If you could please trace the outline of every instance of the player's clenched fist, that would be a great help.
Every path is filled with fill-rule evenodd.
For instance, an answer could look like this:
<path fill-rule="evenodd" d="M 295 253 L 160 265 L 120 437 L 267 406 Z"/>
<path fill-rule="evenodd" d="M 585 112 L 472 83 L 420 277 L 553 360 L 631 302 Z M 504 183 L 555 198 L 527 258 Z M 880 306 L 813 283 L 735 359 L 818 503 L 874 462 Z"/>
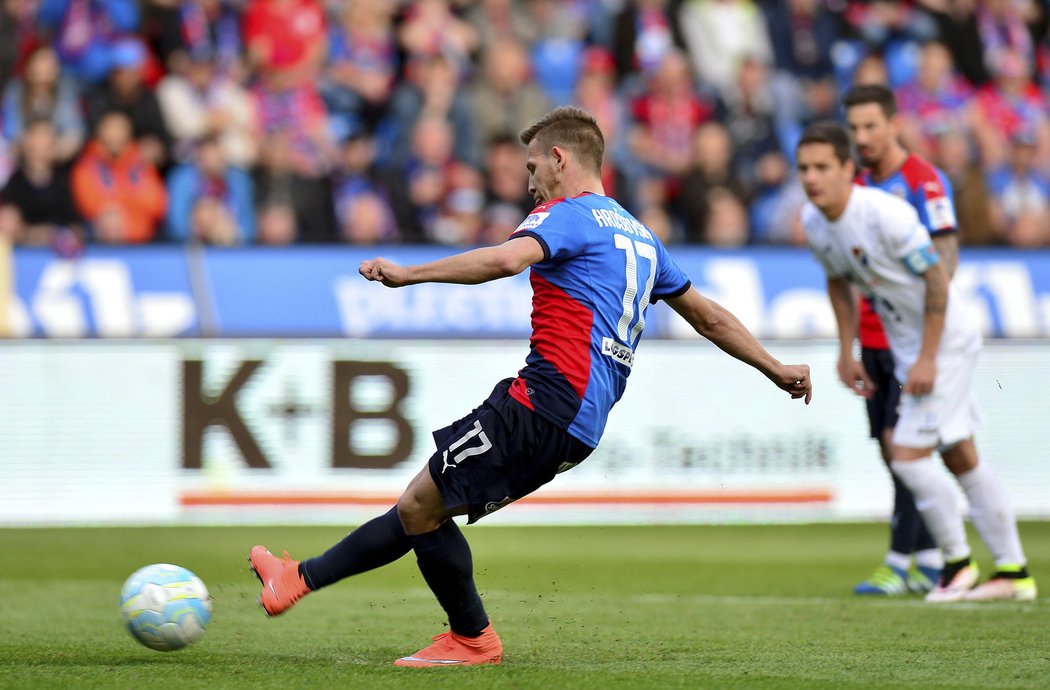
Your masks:
<path fill-rule="evenodd" d="M 359 272 L 363 277 L 371 281 L 378 281 L 389 287 L 400 287 L 406 285 L 406 273 L 405 268 L 380 257 L 360 263 Z"/>

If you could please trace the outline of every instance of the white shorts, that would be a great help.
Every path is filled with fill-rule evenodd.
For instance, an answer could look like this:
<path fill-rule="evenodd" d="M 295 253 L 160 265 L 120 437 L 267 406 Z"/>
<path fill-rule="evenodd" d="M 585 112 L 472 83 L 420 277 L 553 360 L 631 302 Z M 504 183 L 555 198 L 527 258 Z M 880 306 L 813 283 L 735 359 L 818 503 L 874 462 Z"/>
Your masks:
<path fill-rule="evenodd" d="M 946 448 L 971 437 L 981 424 L 982 416 L 972 395 L 971 386 L 972 375 L 976 364 L 976 354 L 964 353 L 952 353 L 939 356 L 937 362 L 937 372 L 933 393 L 922 396 L 902 394 L 899 409 L 899 417 L 893 435 L 893 444 L 911 448 Z"/>

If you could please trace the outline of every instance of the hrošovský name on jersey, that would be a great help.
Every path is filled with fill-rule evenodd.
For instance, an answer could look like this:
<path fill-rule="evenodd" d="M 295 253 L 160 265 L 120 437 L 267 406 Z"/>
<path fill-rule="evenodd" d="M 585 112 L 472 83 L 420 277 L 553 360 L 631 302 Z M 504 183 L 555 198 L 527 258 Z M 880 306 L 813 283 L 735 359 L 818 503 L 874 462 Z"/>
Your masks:
<path fill-rule="evenodd" d="M 600 227 L 613 227 L 648 240 L 652 241 L 653 237 L 649 230 L 640 222 L 633 218 L 609 209 L 591 209 L 592 214 Z"/>

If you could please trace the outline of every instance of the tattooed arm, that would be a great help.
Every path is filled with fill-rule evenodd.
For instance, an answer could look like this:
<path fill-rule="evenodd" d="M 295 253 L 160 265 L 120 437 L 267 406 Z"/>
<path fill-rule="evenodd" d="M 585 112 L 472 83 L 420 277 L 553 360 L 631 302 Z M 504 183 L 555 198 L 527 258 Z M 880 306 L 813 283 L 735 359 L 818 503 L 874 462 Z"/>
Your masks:
<path fill-rule="evenodd" d="M 910 370 L 907 381 L 903 389 L 905 393 L 916 395 L 924 395 L 932 392 L 936 375 L 936 357 L 943 331 L 948 300 L 949 277 L 942 262 L 938 262 L 929 267 L 923 274 L 925 285 L 925 308 L 923 333 L 920 352 L 917 360 Z"/>
<path fill-rule="evenodd" d="M 949 280 L 954 277 L 959 261 L 959 254 L 958 237 L 956 232 L 943 232 L 931 236 L 935 247 L 947 272 Z"/>

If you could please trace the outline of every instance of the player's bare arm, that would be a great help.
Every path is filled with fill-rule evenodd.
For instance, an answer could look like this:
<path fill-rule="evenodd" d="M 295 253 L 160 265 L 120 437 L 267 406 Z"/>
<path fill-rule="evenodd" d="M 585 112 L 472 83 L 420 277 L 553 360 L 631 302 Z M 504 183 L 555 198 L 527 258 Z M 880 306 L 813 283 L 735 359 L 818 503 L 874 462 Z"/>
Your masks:
<path fill-rule="evenodd" d="M 756 368 L 783 390 L 787 391 L 793 399 L 804 398 L 807 405 L 812 397 L 812 383 L 808 365 L 785 365 L 772 357 L 734 315 L 715 302 L 703 296 L 691 287 L 683 295 L 668 299 L 668 304 L 693 327 L 696 332 L 708 339 L 729 355 Z"/>
<path fill-rule="evenodd" d="M 938 254 L 947 272 L 949 280 L 954 277 L 959 261 L 959 255 L 958 238 L 956 232 L 944 232 L 932 236 L 932 240 Z"/>
<path fill-rule="evenodd" d="M 429 282 L 465 284 L 478 284 L 518 274 L 531 265 L 544 259 L 543 248 L 537 240 L 528 235 L 511 239 L 498 246 L 475 249 L 424 264 L 403 266 L 380 257 L 362 262 L 359 267 L 359 273 L 368 280 L 381 282 L 388 287 L 398 287 Z"/>
<path fill-rule="evenodd" d="M 853 353 L 853 346 L 857 335 L 858 319 L 856 306 L 857 302 L 849 283 L 845 278 L 837 277 L 827 279 L 827 290 L 836 322 L 840 348 L 837 366 L 837 371 L 840 381 L 848 388 L 861 397 L 868 398 L 873 395 L 877 387 L 867 373 L 862 363 L 856 359 Z"/>
<path fill-rule="evenodd" d="M 915 395 L 925 395 L 932 392 L 936 375 L 936 357 L 944 327 L 945 316 L 947 309 L 949 279 L 944 266 L 939 262 L 929 267 L 923 274 L 926 289 L 925 298 L 923 335 L 919 356 L 910 371 L 903 392 Z"/>

